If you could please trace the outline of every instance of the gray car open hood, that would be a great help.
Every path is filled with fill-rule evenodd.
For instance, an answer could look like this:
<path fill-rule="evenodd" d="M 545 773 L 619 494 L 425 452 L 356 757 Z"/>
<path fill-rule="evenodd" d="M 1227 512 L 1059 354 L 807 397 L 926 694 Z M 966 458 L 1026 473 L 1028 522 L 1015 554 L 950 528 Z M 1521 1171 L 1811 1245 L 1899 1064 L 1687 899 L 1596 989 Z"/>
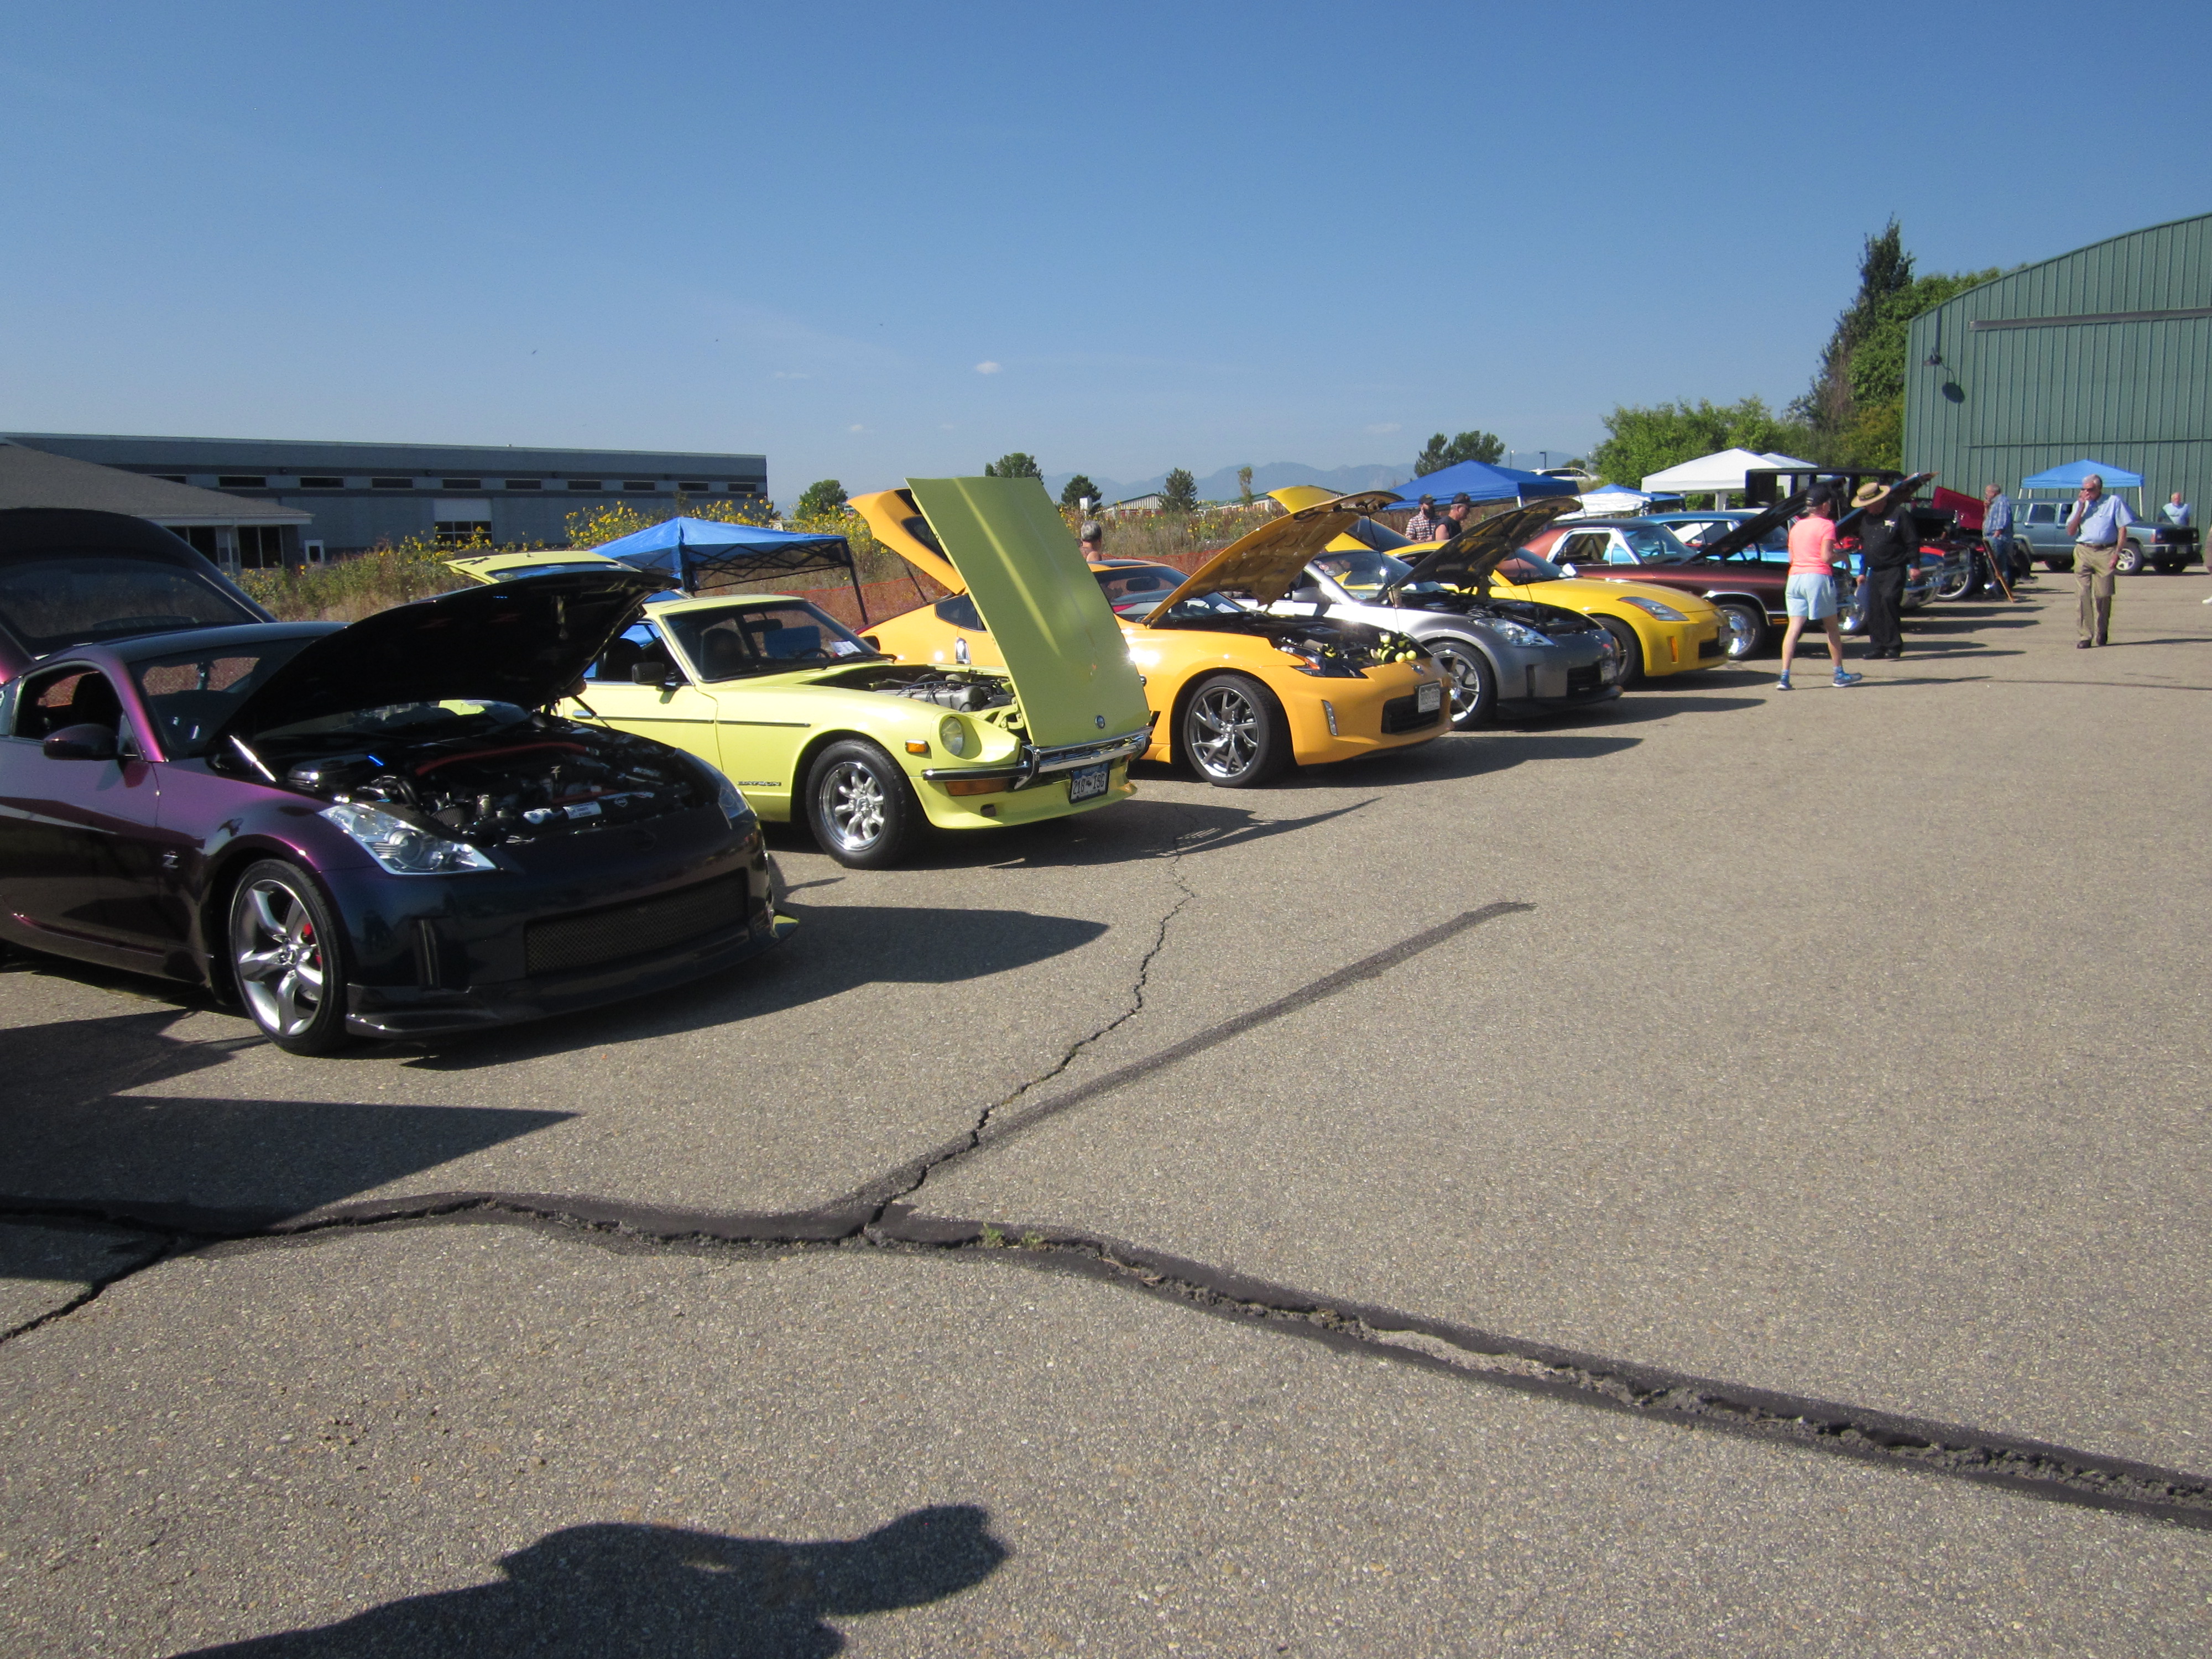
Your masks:
<path fill-rule="evenodd" d="M 1574 497 L 1555 497 L 1519 507 L 1486 519 L 1423 556 L 1381 596 L 1386 600 L 1398 590 L 1422 582 L 1436 582 L 1449 587 L 1480 592 L 1498 563 L 1560 516 L 1579 509 L 1580 502 Z"/>

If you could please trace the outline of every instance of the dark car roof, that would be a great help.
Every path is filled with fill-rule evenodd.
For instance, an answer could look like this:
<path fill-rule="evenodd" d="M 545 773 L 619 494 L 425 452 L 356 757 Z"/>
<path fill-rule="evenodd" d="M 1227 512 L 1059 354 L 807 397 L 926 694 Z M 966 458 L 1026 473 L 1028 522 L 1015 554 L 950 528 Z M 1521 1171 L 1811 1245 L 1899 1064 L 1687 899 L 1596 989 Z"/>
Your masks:
<path fill-rule="evenodd" d="M 186 653 L 247 646 L 269 640 L 309 637 L 341 630 L 344 623 L 318 621 L 243 624 L 233 627 L 170 631 L 104 641 L 69 652 L 54 653 L 56 658 L 101 652 L 121 662 L 130 664 L 179 653 Z"/>

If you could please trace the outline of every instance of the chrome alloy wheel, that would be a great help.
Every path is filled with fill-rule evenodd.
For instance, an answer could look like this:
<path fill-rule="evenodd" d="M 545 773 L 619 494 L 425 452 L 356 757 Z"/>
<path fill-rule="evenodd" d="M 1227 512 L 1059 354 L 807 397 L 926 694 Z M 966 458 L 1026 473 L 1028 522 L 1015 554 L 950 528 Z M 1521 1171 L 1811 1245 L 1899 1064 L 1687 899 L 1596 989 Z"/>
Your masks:
<path fill-rule="evenodd" d="M 1231 686 L 1218 685 L 1202 690 L 1190 709 L 1190 746 L 1199 768 L 1214 777 L 1237 778 L 1253 766 L 1261 747 L 1263 714 L 1249 696 Z"/>
<path fill-rule="evenodd" d="M 237 981 L 258 1023 L 276 1037 L 292 1037 L 306 1031 L 322 1008 L 326 992 L 325 952 L 308 906 L 290 884 L 278 878 L 255 880 L 234 905 L 231 942 Z"/>
<path fill-rule="evenodd" d="M 821 817 L 842 850 L 849 854 L 863 853 L 881 840 L 885 830 L 886 801 L 881 781 L 869 768 L 850 759 L 838 761 L 823 772 L 816 785 Z"/>
<path fill-rule="evenodd" d="M 1427 641 L 1431 656 L 1449 679 L 1450 720 L 1455 729 L 1462 729 L 1477 715 L 1484 699 L 1483 665 L 1477 660 L 1472 648 L 1451 641 Z"/>
<path fill-rule="evenodd" d="M 1764 629 L 1741 605 L 1725 605 L 1718 607 L 1723 632 L 1726 641 L 1725 657 L 1731 661 L 1741 661 L 1753 654 L 1763 639 Z"/>

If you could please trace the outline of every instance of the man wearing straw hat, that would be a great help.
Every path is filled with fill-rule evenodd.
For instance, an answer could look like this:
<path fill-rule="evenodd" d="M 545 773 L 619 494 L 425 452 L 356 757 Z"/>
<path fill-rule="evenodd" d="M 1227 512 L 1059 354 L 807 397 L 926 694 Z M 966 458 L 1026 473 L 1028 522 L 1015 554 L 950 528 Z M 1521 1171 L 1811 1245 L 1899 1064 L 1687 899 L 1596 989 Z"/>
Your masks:
<path fill-rule="evenodd" d="M 1908 568 L 1917 555 L 1917 538 L 1907 502 L 1899 501 L 1887 520 L 1878 517 L 1870 509 L 1890 492 L 1884 484 L 1870 481 L 1862 483 L 1852 497 L 1852 507 L 1860 510 L 1856 529 L 1865 569 L 1865 624 L 1869 658 L 1897 659 L 1902 657 L 1901 601 Z"/>

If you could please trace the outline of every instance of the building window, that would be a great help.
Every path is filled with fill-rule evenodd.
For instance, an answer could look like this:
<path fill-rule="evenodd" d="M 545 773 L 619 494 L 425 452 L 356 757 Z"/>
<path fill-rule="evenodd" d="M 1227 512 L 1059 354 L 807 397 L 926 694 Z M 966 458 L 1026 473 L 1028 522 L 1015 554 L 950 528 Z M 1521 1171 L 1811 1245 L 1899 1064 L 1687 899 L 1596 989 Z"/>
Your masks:
<path fill-rule="evenodd" d="M 221 562 L 221 550 L 216 532 L 213 526 L 170 526 L 173 533 L 183 538 L 198 551 L 213 562 Z"/>
<path fill-rule="evenodd" d="M 240 526 L 235 531 L 239 568 L 245 569 L 282 568 L 283 564 L 281 527 L 273 526 Z"/>
<path fill-rule="evenodd" d="M 571 490 L 589 491 L 601 491 L 604 487 L 602 482 L 598 480 L 570 479 L 566 486 Z"/>
<path fill-rule="evenodd" d="M 510 490 L 536 490 L 542 488 L 541 481 L 535 479 L 516 479 L 511 478 L 505 480 L 505 487 Z"/>
<path fill-rule="evenodd" d="M 441 520 L 434 521 L 434 539 L 438 545 L 459 546 L 478 543 L 489 544 L 492 527 L 489 520 Z"/>
<path fill-rule="evenodd" d="M 243 475 L 219 475 L 217 480 L 218 487 L 226 489 L 239 488 L 260 489 L 268 486 L 265 476 Z"/>
<path fill-rule="evenodd" d="M 659 489 L 659 486 L 654 481 L 639 481 L 631 480 L 623 482 L 622 488 L 626 491 L 653 491 Z"/>
<path fill-rule="evenodd" d="M 344 479 L 340 477 L 316 476 L 302 476 L 300 480 L 300 486 L 304 489 L 341 489 L 344 487 Z"/>
<path fill-rule="evenodd" d="M 448 477 L 442 480 L 442 487 L 450 489 L 459 489 L 473 490 L 482 488 L 482 480 L 476 478 L 460 478 Z"/>
<path fill-rule="evenodd" d="M 707 492 L 711 490 L 713 487 L 711 483 L 704 481 L 680 481 L 676 487 L 679 489 L 687 492 Z"/>
<path fill-rule="evenodd" d="M 405 477 L 372 477 L 371 482 L 372 487 L 377 489 L 411 489 L 415 487 L 413 479 Z"/>
<path fill-rule="evenodd" d="M 161 480 L 182 484 L 187 483 L 186 475 L 155 474 L 149 476 Z"/>

